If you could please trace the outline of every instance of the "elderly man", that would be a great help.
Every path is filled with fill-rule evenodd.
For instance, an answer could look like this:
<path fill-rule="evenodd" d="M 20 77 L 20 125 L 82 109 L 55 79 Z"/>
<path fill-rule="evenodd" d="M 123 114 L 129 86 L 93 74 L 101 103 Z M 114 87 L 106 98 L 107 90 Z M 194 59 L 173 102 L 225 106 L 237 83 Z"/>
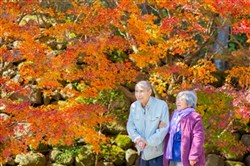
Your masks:
<path fill-rule="evenodd" d="M 163 157 L 164 139 L 168 131 L 169 121 L 169 115 L 168 106 L 166 102 L 151 96 L 152 90 L 150 83 L 147 81 L 141 81 L 136 84 L 135 89 L 135 96 L 137 100 L 133 103 L 132 103 L 130 108 L 130 112 L 127 124 L 127 129 L 129 136 L 136 145 L 136 147 L 140 153 L 139 166 L 163 166 Z M 159 127 L 160 124 L 165 127 Z"/>

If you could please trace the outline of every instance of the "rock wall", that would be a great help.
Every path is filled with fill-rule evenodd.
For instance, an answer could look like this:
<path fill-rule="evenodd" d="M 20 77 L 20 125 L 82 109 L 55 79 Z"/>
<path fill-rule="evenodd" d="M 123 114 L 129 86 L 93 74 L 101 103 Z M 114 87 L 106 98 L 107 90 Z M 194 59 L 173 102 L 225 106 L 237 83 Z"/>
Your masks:
<path fill-rule="evenodd" d="M 58 147 L 50 148 L 46 146 L 37 150 L 36 152 L 32 151 L 26 154 L 20 154 L 10 159 L 5 165 L 8 166 L 133 166 L 137 165 L 138 155 L 137 151 L 135 150 L 134 145 L 131 141 L 127 135 L 119 134 L 111 140 L 112 144 L 108 144 L 103 147 L 103 151 L 100 153 L 94 153 L 88 145 L 80 145 L 76 148 L 73 151 L 71 147 Z M 250 153 L 242 155 L 235 158 L 231 157 L 230 159 L 222 155 L 218 154 L 206 154 L 206 166 L 250 166 Z M 250 148 L 250 134 L 245 134 L 241 136 L 240 142 L 241 141 Z"/>

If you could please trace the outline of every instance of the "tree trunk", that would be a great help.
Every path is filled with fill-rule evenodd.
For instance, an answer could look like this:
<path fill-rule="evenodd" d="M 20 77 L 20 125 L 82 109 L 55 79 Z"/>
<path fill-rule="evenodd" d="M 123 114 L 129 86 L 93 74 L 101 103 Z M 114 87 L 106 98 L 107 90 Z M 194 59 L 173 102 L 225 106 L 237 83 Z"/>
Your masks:
<path fill-rule="evenodd" d="M 217 54 L 223 54 L 225 53 L 225 49 L 228 47 L 229 33 L 229 27 L 228 25 L 224 25 L 218 29 L 218 34 L 216 40 L 218 42 L 215 42 L 214 47 L 214 52 Z M 221 59 L 216 59 L 214 62 L 216 66 L 217 69 L 221 70 L 225 70 L 226 68 L 225 61 Z"/>

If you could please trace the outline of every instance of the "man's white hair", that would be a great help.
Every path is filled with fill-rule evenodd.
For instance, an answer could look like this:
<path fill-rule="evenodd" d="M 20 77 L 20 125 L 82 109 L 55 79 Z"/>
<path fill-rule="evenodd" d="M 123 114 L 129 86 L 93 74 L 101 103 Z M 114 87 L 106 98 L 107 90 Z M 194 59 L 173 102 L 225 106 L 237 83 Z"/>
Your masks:
<path fill-rule="evenodd" d="M 153 89 L 152 88 L 152 87 L 149 81 L 143 80 L 141 81 L 139 81 L 136 85 L 136 86 L 141 85 L 148 89 L 149 90 Z"/>

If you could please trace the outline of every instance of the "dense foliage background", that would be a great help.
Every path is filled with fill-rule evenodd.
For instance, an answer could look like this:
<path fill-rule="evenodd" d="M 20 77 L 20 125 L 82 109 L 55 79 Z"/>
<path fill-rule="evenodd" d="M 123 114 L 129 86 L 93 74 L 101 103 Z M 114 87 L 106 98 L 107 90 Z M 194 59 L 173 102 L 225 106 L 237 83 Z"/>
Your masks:
<path fill-rule="evenodd" d="M 119 103 L 115 103 L 117 96 L 125 95 L 130 101 L 134 101 L 133 88 L 136 81 L 147 78 L 152 83 L 155 96 L 165 100 L 169 103 L 170 111 L 174 110 L 175 95 L 181 90 L 188 89 L 196 90 L 198 95 L 198 104 L 197 111 L 202 114 L 206 131 L 206 150 L 236 154 L 244 153 L 250 149 L 234 139 L 233 133 L 244 133 L 249 132 L 250 104 L 250 16 L 250 0 L 198 0 L 194 1 L 174 0 L 87 0 L 32 0 L 0 1 L 0 96 L 0 163 L 5 162 L 10 156 L 36 148 L 41 144 L 53 146 L 65 145 L 73 146 L 76 140 L 83 139 L 85 143 L 90 144 L 95 151 L 101 152 L 100 145 L 109 142 L 109 138 L 103 133 L 104 127 L 116 121 L 125 125 L 130 102 L 126 102 L 122 111 L 125 115 L 115 109 Z"/>

